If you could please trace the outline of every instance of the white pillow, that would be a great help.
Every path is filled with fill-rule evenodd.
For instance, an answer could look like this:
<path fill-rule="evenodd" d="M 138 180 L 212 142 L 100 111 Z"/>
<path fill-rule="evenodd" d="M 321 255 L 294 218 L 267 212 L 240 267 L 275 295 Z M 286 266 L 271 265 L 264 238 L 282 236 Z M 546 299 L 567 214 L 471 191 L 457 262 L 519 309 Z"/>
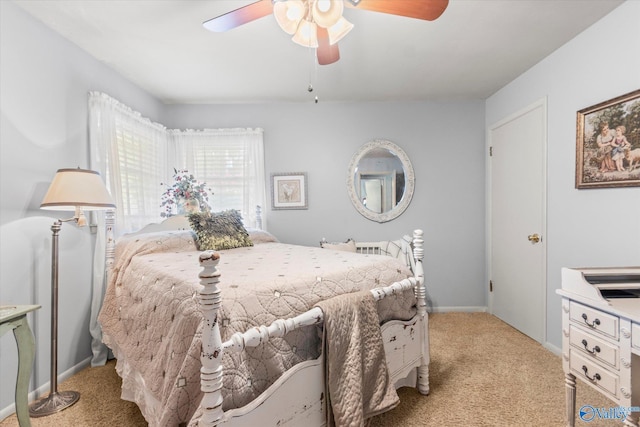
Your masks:
<path fill-rule="evenodd" d="M 254 244 L 266 243 L 271 242 L 278 242 L 278 240 L 275 236 L 268 232 L 260 229 L 254 228 L 247 228 L 248 233 L 250 238 Z"/>
<path fill-rule="evenodd" d="M 356 244 L 354 240 L 350 239 L 343 243 L 337 243 L 321 242 L 321 247 L 327 249 L 337 250 L 341 251 L 356 252 Z"/>

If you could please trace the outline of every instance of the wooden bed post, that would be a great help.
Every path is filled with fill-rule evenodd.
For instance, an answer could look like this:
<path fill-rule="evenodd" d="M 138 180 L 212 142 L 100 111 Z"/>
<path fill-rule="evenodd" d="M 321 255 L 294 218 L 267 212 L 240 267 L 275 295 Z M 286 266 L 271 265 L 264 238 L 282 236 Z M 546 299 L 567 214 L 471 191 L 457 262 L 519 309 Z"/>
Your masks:
<path fill-rule="evenodd" d="M 223 416 L 222 406 L 223 400 L 222 394 L 223 376 L 222 357 L 223 353 L 221 336 L 218 321 L 218 313 L 221 303 L 220 291 L 218 287 L 220 273 L 217 267 L 220 257 L 219 253 L 211 251 L 205 251 L 199 255 L 200 266 L 204 269 L 199 273 L 200 283 L 204 288 L 199 292 L 199 301 L 203 317 L 201 363 L 201 389 L 204 395 L 200 406 L 202 410 L 201 425 L 214 426 Z"/>
<path fill-rule="evenodd" d="M 424 277 L 424 270 L 422 262 L 424 255 L 423 242 L 424 244 L 423 234 L 423 230 L 414 230 L 413 239 L 413 252 L 415 263 L 415 269 L 414 273 L 418 283 L 415 289 L 417 301 L 417 312 L 423 325 L 422 332 L 422 363 L 418 368 L 417 388 L 421 394 L 426 395 L 429 393 L 429 365 L 430 359 L 429 350 L 428 317 L 426 299 L 426 289 Z"/>

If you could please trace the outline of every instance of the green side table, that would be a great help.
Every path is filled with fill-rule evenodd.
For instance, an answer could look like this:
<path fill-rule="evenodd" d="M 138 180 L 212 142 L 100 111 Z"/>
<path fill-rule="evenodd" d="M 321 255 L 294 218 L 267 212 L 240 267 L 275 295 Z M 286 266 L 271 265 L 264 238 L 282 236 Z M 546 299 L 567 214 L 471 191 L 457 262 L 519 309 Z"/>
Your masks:
<path fill-rule="evenodd" d="M 28 408 L 28 389 L 35 356 L 35 341 L 27 320 L 27 314 L 40 308 L 40 305 L 19 305 L 15 306 L 0 306 L 0 337 L 10 330 L 13 330 L 17 345 L 19 360 L 16 384 L 15 399 L 16 413 L 20 427 L 31 427 Z"/>

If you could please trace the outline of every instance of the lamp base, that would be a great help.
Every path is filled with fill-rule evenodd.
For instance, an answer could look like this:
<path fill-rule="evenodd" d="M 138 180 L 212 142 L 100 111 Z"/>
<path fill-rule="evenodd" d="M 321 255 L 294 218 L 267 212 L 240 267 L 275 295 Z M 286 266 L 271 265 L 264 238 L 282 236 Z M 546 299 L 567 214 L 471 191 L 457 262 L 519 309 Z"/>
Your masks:
<path fill-rule="evenodd" d="M 55 392 L 46 397 L 31 404 L 29 408 L 29 415 L 34 418 L 47 416 L 61 411 L 75 404 L 80 399 L 80 393 L 73 391 L 62 391 L 60 392 Z"/>

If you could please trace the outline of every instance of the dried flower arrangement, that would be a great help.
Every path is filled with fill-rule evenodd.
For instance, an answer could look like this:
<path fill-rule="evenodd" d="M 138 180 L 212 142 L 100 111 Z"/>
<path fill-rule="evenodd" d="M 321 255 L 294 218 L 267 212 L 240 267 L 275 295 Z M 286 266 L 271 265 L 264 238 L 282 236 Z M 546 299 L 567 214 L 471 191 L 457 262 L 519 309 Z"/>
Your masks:
<path fill-rule="evenodd" d="M 174 181 L 172 185 L 161 183 L 162 186 L 168 186 L 162 195 L 162 202 L 160 206 L 163 210 L 160 217 L 169 217 L 175 215 L 174 211 L 180 214 L 189 211 L 200 210 L 205 211 L 209 210 L 208 200 L 210 195 L 214 195 L 211 189 L 206 186 L 206 183 L 202 183 L 196 180 L 193 174 L 191 174 L 186 170 L 178 170 L 174 168 Z"/>

